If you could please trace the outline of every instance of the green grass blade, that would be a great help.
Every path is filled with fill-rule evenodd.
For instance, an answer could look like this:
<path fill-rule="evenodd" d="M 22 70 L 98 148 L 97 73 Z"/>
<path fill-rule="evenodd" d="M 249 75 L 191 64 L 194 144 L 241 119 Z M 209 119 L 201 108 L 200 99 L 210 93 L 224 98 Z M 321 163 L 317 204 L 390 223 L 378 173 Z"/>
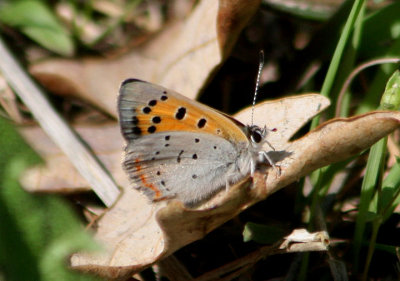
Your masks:
<path fill-rule="evenodd" d="M 61 199 L 54 196 L 32 195 L 22 190 L 18 182 L 21 173 L 30 165 L 38 162 L 38 157 L 23 141 L 8 122 L 0 117 L 0 253 L 0 276 L 9 281 L 26 280 L 44 281 L 57 280 L 95 280 L 94 278 L 75 272 L 70 271 L 67 266 L 67 256 L 78 250 L 92 250 L 97 248 L 88 233 L 84 232 L 83 228 L 73 212 Z"/>
<path fill-rule="evenodd" d="M 369 215 L 371 212 L 376 215 L 373 220 L 372 236 L 370 240 L 366 263 L 364 267 L 364 281 L 367 277 L 367 274 L 374 250 L 374 248 L 379 228 L 382 223 L 382 218 L 381 214 L 382 206 L 387 206 L 389 203 L 388 199 L 382 200 L 381 179 L 384 160 L 386 155 L 387 137 L 385 137 L 372 146 L 369 155 L 366 170 L 361 189 L 359 210 L 356 222 L 353 245 L 354 263 L 354 270 L 357 271 L 359 263 L 360 252 L 363 241 L 365 238 L 365 230 Z M 380 109 L 398 109 L 400 104 L 400 92 L 399 87 L 400 79 L 400 75 L 397 70 L 391 77 L 387 83 L 384 94 L 382 95 Z"/>

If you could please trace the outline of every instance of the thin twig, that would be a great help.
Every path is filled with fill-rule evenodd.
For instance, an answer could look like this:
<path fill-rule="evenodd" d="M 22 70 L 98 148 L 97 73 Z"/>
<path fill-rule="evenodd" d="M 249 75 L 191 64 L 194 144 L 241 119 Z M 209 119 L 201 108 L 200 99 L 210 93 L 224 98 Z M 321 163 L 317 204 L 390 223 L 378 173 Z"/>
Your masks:
<path fill-rule="evenodd" d="M 326 241 L 317 242 L 313 241 L 312 242 L 296 243 L 289 243 L 287 247 L 283 248 L 282 247 L 287 241 L 281 242 L 275 244 L 271 246 L 265 246 L 243 257 L 222 266 L 216 269 L 206 273 L 195 279 L 195 281 L 202 281 L 219 280 L 223 276 L 231 273 L 235 276 L 237 275 L 232 272 L 245 272 L 240 269 L 246 266 L 246 269 L 260 260 L 273 255 L 279 254 L 299 252 L 318 251 L 327 251 L 327 245 Z"/>
<path fill-rule="evenodd" d="M 107 206 L 111 206 L 116 200 L 120 192 L 112 178 L 103 168 L 97 159 L 85 146 L 79 139 L 76 134 L 63 120 L 54 110 L 43 94 L 30 78 L 18 64 L 7 49 L 1 37 L 0 38 L 0 70 L 10 85 L 30 110 L 42 128 L 67 156 L 79 172 L 88 182 L 91 187 L 103 202 Z"/>

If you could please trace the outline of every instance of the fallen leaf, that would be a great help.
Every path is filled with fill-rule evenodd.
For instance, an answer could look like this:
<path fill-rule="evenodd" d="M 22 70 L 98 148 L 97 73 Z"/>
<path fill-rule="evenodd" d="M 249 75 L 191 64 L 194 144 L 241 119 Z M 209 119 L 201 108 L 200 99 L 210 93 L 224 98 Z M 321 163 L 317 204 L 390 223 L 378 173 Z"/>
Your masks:
<path fill-rule="evenodd" d="M 20 129 L 20 132 L 28 142 L 45 161 L 44 165 L 36 166 L 26 170 L 20 180 L 22 185 L 25 190 L 32 192 L 63 193 L 74 193 L 92 190 L 85 179 L 81 176 L 66 156 L 60 149 L 45 133 L 40 127 L 25 127 Z M 121 164 L 123 153 L 124 142 L 118 125 L 115 123 L 112 124 L 99 126 L 75 126 L 74 128 L 95 154 L 120 186 L 128 186 L 128 180 L 125 173 L 122 168 Z"/>
<path fill-rule="evenodd" d="M 326 231 L 320 231 L 312 233 L 309 233 L 306 229 L 302 228 L 304 229 L 297 229 L 293 230 L 291 234 L 287 235 L 284 239 L 283 243 L 281 244 L 279 248 L 281 249 L 290 248 L 291 243 L 292 244 L 302 243 L 313 242 L 321 242 L 323 245 L 328 246 L 330 242 L 329 235 Z"/>
<path fill-rule="evenodd" d="M 85 58 L 77 60 L 53 59 L 33 65 L 30 70 L 33 76 L 54 93 L 63 94 L 69 94 L 73 93 L 85 99 L 112 115 L 116 117 L 116 100 L 117 90 L 121 82 L 127 78 L 133 77 L 161 85 L 175 90 L 191 98 L 195 97 L 228 55 L 240 32 L 257 9 L 261 0 L 241 1 L 237 0 L 227 1 L 201 0 L 187 19 L 173 23 L 165 27 L 163 31 L 146 44 L 131 50 L 128 54 L 114 59 L 101 59 Z"/>
<path fill-rule="evenodd" d="M 276 191 L 316 169 L 347 158 L 362 151 L 400 126 L 400 112 L 374 112 L 354 117 L 328 121 L 300 139 L 290 142 L 290 137 L 311 117 L 327 106 L 328 102 L 321 96 L 312 100 L 310 95 L 301 97 L 285 99 L 273 102 L 264 103 L 256 107 L 257 120 L 261 119 L 259 112 L 267 112 L 271 118 L 267 122 L 275 126 L 278 132 L 282 132 L 279 137 L 271 141 L 272 145 L 281 149 L 275 152 L 282 159 L 278 162 L 281 171 L 279 176 L 274 168 L 256 172 L 253 178 L 253 184 L 247 179 L 234 186 L 227 192 L 223 191 L 207 202 L 195 209 L 185 208 L 182 203 L 174 200 L 155 203 L 149 203 L 144 196 L 138 196 L 136 190 L 127 189 L 119 202 L 98 221 L 96 238 L 107 246 L 107 251 L 100 256 L 89 255 L 82 253 L 73 255 L 71 259 L 73 267 L 85 271 L 93 272 L 109 278 L 129 274 L 140 270 L 169 255 L 185 245 L 201 238 L 217 227 L 252 205 L 264 199 Z M 287 111 L 301 99 L 308 99 L 308 106 L 298 111 L 303 121 L 300 125 L 295 111 Z M 282 111 L 287 112 L 286 120 L 280 119 L 273 108 L 277 103 L 283 105 Z M 251 115 L 250 108 L 238 115 L 242 120 Z M 296 123 L 297 129 L 292 127 Z"/>
<path fill-rule="evenodd" d="M 125 186 L 124 194 L 111 210 L 106 213 L 97 223 L 96 238 L 106 246 L 107 250 L 102 256 L 88 256 L 84 254 L 77 254 L 72 257 L 72 265 L 82 270 L 93 271 L 108 278 L 115 278 L 114 274 L 121 276 L 143 268 L 172 253 L 183 246 L 200 238 L 251 205 L 267 196 L 267 189 L 263 188 L 250 189 L 250 181 L 246 179 L 241 183 L 231 188 L 227 193 L 223 191 L 206 203 L 197 209 L 186 209 L 181 202 L 173 201 L 168 202 L 164 201 L 153 204 L 142 194 L 135 189 Z M 310 94 L 260 103 L 255 108 L 255 124 L 264 124 L 267 118 L 268 127 L 276 128 L 276 132 L 271 132 L 268 138 L 274 147 L 282 147 L 286 144 L 291 136 L 314 116 L 330 105 L 327 99 L 317 94 Z M 239 113 L 236 117 L 245 123 L 250 123 L 251 109 L 247 109 Z M 265 175 L 257 174 L 256 178 L 263 180 Z M 280 179 L 275 174 L 271 178 Z"/>

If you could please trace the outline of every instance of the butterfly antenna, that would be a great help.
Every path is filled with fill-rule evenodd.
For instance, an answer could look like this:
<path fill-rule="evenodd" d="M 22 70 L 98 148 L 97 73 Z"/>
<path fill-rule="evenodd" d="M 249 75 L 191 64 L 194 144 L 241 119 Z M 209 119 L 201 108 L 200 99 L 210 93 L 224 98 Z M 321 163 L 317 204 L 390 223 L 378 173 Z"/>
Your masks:
<path fill-rule="evenodd" d="M 251 121 L 251 125 L 253 125 L 254 118 L 254 114 L 255 104 L 258 92 L 260 78 L 264 63 L 264 52 L 262 49 L 259 54 L 259 58 L 260 58 L 259 62 L 259 66 L 258 71 L 256 83 L 252 106 Z"/>

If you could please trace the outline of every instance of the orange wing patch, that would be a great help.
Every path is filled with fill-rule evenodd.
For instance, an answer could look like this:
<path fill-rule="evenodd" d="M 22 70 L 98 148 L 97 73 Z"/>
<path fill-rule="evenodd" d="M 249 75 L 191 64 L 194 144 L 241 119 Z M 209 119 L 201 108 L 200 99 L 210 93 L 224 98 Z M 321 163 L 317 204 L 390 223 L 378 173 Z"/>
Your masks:
<path fill-rule="evenodd" d="M 144 174 L 140 174 L 139 177 L 140 180 L 143 186 L 140 187 L 142 187 L 151 189 L 154 193 L 154 197 L 153 200 L 160 200 L 162 196 L 162 194 L 161 190 L 157 188 L 154 184 L 148 182 L 147 179 Z M 136 172 L 140 173 L 141 169 L 142 171 L 142 167 L 140 164 L 141 160 L 139 159 L 135 159 L 135 166 Z"/>
<path fill-rule="evenodd" d="M 246 140 L 246 137 L 236 124 L 224 116 L 205 106 L 199 107 L 199 105 L 194 106 L 189 102 L 169 95 L 163 100 L 150 100 L 147 105 L 136 109 L 137 126 L 140 130 L 142 136 L 158 132 L 173 131 L 202 132 L 218 135 L 225 138 L 238 141 L 242 140 Z"/>

